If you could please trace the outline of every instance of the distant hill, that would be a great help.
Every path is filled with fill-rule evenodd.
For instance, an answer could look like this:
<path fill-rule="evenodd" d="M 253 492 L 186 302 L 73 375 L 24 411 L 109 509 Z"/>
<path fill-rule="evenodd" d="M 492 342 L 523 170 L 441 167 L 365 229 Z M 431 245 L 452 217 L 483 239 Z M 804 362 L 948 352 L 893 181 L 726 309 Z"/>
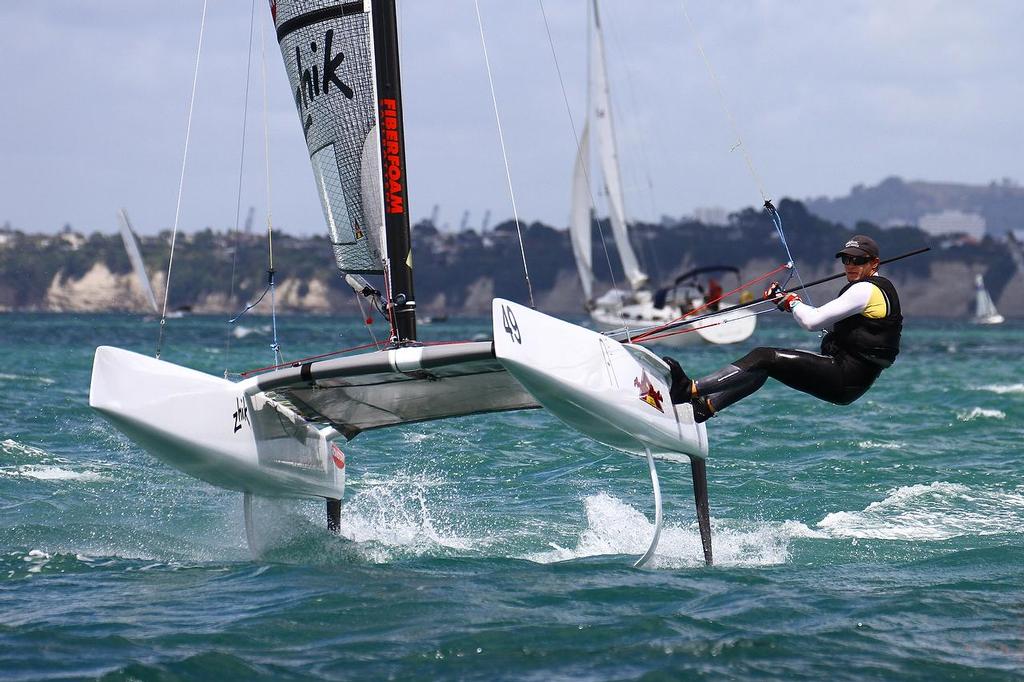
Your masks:
<path fill-rule="evenodd" d="M 0 311 L 49 311 L 80 312 L 145 309 L 119 235 L 32 235 L 0 229 Z M 883 228 L 860 220 L 855 230 L 876 237 L 886 257 L 928 245 L 934 249 L 927 255 L 902 261 L 885 270 L 897 282 L 906 314 L 966 317 L 974 300 L 973 275 L 981 272 L 1003 315 L 1024 317 L 1024 274 L 1018 270 L 1005 241 L 935 238 L 913 227 Z M 427 315 L 487 315 L 494 295 L 522 301 L 528 299 L 516 225 L 507 221 L 482 234 L 469 230 L 457 233 L 440 232 L 427 221 L 413 227 L 417 308 Z M 703 265 L 736 265 L 746 281 L 778 267 L 786 256 L 772 223 L 763 210 L 747 209 L 734 214 L 727 225 L 712 226 L 693 221 L 632 226 L 632 244 L 653 282 L 666 283 L 687 269 Z M 187 307 L 198 313 L 233 315 L 258 298 L 266 285 L 266 243 L 256 235 L 230 235 L 207 230 L 178 237 L 169 307 Z M 337 274 L 325 238 L 295 238 L 280 233 L 273 239 L 278 309 L 287 312 L 350 315 L 359 311 L 354 295 Z M 537 308 L 565 315 L 581 315 L 584 303 L 567 231 L 537 223 L 521 226 Z M 833 254 L 855 229 L 817 217 L 798 202 L 783 199 L 777 204 L 800 271 L 808 281 L 840 270 Z M 141 250 L 159 300 L 162 296 L 170 233 L 141 239 Z M 610 273 L 606 264 L 618 262 L 613 243 L 602 238 L 594 225 L 594 264 L 598 294 L 624 278 L 619 267 Z M 827 300 L 842 284 L 838 281 L 814 291 L 815 301 Z M 255 311 L 269 313 L 268 296 Z M 604 222 L 600 227 L 606 237 L 611 232 Z M 609 254 L 603 254 L 601 243 L 608 243 Z"/>
<path fill-rule="evenodd" d="M 832 221 L 853 227 L 858 221 L 868 221 L 884 227 L 896 225 L 920 226 L 922 217 L 947 211 L 954 211 L 981 216 L 985 222 L 985 233 L 998 237 L 1009 231 L 1024 229 L 1024 187 L 1008 179 L 984 185 L 907 181 L 891 176 L 874 187 L 855 186 L 847 196 L 834 198 L 818 197 L 804 202 L 810 212 Z"/>

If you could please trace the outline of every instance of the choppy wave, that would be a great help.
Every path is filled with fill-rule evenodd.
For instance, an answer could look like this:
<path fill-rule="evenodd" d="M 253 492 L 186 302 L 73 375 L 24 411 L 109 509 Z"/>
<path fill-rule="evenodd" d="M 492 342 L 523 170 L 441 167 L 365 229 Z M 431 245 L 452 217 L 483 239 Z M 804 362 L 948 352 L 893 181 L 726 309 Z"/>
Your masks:
<path fill-rule="evenodd" d="M 995 489 L 977 489 L 944 481 L 900 487 L 891 491 L 884 500 L 872 503 L 861 511 L 845 511 L 830 513 L 817 523 L 817 527 L 830 538 L 865 538 L 895 540 L 942 540 L 965 535 L 988 535 L 1017 531 L 1024 523 L 1024 496 L 1018 491 L 1011 492 Z"/>
<path fill-rule="evenodd" d="M 904 447 L 903 443 L 893 442 L 884 442 L 868 440 L 866 441 L 857 442 L 857 447 L 863 449 L 900 449 Z"/>
<path fill-rule="evenodd" d="M 432 475 L 403 474 L 387 480 L 361 481 L 362 488 L 346 500 L 341 518 L 340 535 L 348 545 L 343 551 L 372 563 L 385 563 L 402 557 L 474 552 L 487 544 L 487 540 L 474 538 L 459 530 L 459 505 L 446 498 L 443 491 L 445 482 Z M 337 540 L 326 536 L 323 507 L 318 504 L 308 508 L 308 512 L 300 516 L 293 502 L 277 503 L 261 500 L 263 507 L 278 505 L 276 510 L 255 515 L 259 553 L 286 560 L 279 550 L 300 543 L 304 538 L 315 544 Z M 308 560 L 308 551 L 298 550 Z"/>
<path fill-rule="evenodd" d="M 979 419 L 1005 419 L 1006 415 L 1002 410 L 995 409 L 975 407 L 970 410 L 958 413 L 957 419 L 964 422 Z"/>
<path fill-rule="evenodd" d="M 38 376 L 22 375 L 6 373 L 0 373 L 0 381 L 13 381 L 22 382 L 39 383 L 47 385 L 51 385 L 55 383 L 55 379 L 47 377 Z"/>
<path fill-rule="evenodd" d="M 5 454 L 14 455 L 18 454 L 27 455 L 34 457 L 48 457 L 49 453 L 39 448 L 21 443 L 12 439 L 6 439 L 0 442 L 0 449 Z"/>
<path fill-rule="evenodd" d="M 107 480 L 103 474 L 91 470 L 77 471 L 53 465 L 23 465 L 21 466 L 0 468 L 0 476 L 15 478 L 29 478 L 44 481 L 68 481 L 97 482 Z"/>
<path fill-rule="evenodd" d="M 654 530 L 653 522 L 639 510 L 611 495 L 600 493 L 584 499 L 587 523 L 575 547 L 563 547 L 551 542 L 551 550 L 529 554 L 525 558 L 542 564 L 610 554 L 641 555 L 648 549 Z M 788 541 L 795 535 L 790 524 L 755 524 L 749 528 L 736 529 L 712 520 L 712 548 L 717 566 L 759 566 L 785 563 L 789 558 Z M 703 550 L 696 522 L 685 526 L 666 522 L 663 528 L 656 554 L 648 566 L 654 568 L 677 568 L 703 565 Z"/>
<path fill-rule="evenodd" d="M 1013 394 L 1024 393 L 1024 383 L 1018 383 L 1014 384 L 994 384 L 984 385 L 977 387 L 980 390 L 993 392 L 999 394 Z"/>

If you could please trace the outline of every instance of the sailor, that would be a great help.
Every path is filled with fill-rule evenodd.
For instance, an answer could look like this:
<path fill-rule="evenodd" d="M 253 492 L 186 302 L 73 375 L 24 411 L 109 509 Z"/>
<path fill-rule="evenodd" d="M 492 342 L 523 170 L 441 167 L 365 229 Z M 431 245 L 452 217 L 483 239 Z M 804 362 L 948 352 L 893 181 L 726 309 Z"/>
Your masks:
<path fill-rule="evenodd" d="M 792 349 L 759 347 L 733 363 L 705 377 L 692 381 L 674 359 L 666 357 L 672 376 L 671 396 L 673 403 L 691 402 L 697 423 L 705 421 L 721 410 L 755 392 L 771 377 L 790 387 L 834 404 L 847 405 L 861 397 L 870 387 L 882 371 L 893 363 L 899 351 L 902 317 L 898 296 L 893 283 L 877 274 L 880 263 L 879 245 L 870 236 L 854 235 L 835 256 L 842 260 L 848 282 L 835 299 L 819 307 L 807 304 L 795 293 L 784 293 L 778 282 L 772 282 L 763 296 L 773 301 L 781 311 L 790 312 L 799 325 L 809 331 L 829 329 L 821 341 L 821 353 Z"/>
<path fill-rule="evenodd" d="M 721 285 L 715 278 L 711 277 L 708 282 L 708 291 L 705 297 L 705 304 L 710 311 L 717 311 L 720 306 L 720 299 L 722 298 L 723 290 Z"/>

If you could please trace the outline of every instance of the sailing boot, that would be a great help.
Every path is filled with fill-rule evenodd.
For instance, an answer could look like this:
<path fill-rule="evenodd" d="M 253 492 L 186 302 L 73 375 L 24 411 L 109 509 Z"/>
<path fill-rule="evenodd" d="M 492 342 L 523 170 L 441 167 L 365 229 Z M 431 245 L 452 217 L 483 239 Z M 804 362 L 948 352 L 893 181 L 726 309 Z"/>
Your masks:
<path fill-rule="evenodd" d="M 674 358 L 664 355 L 663 359 L 670 368 L 671 381 L 670 392 L 670 398 L 673 404 L 681 404 L 689 401 L 692 394 L 692 389 L 693 383 L 678 362 Z"/>
<path fill-rule="evenodd" d="M 707 397 L 699 396 L 694 396 L 688 399 L 693 409 L 694 419 L 695 423 L 702 423 L 715 416 L 717 412 L 713 407 L 710 401 Z"/>

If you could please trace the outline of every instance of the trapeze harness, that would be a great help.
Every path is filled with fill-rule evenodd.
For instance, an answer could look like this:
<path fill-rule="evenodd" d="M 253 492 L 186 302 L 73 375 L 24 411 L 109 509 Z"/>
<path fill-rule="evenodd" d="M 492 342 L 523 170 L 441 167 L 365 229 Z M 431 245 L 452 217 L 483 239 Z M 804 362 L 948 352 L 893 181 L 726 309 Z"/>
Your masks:
<path fill-rule="evenodd" d="M 739 360 L 714 373 L 696 381 L 696 397 L 706 397 L 712 410 L 700 421 L 755 392 L 771 377 L 790 387 L 834 404 L 847 405 L 861 397 L 870 387 L 884 369 L 891 366 L 899 352 L 902 323 L 901 307 L 895 287 L 884 277 L 874 275 L 846 285 L 835 300 L 818 309 L 801 303 L 792 311 L 799 323 L 809 329 L 823 328 L 810 326 L 834 304 L 843 304 L 843 296 L 851 287 L 866 283 L 874 285 L 870 291 L 862 287 L 849 300 L 867 298 L 867 302 L 859 313 L 847 314 L 833 323 L 833 328 L 822 338 L 820 354 L 802 350 L 758 347 Z"/>

